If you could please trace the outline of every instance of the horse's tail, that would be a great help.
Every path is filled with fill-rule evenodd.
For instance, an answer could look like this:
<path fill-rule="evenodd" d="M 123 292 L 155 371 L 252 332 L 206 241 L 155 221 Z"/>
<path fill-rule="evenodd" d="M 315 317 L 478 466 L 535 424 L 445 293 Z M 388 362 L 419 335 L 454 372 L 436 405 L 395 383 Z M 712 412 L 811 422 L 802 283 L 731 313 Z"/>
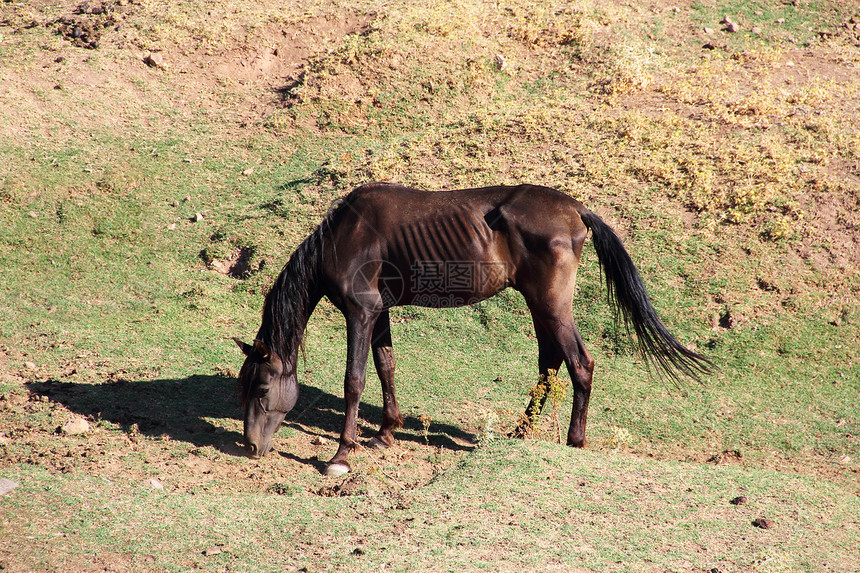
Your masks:
<path fill-rule="evenodd" d="M 634 264 L 619 238 L 611 228 L 595 214 L 582 207 L 578 211 L 583 222 L 592 233 L 592 238 L 599 262 L 607 282 L 608 302 L 624 317 L 628 330 L 631 323 L 637 336 L 639 349 L 645 358 L 651 360 L 661 372 L 676 380 L 679 372 L 698 380 L 699 374 L 711 372 L 713 364 L 707 358 L 686 348 L 677 341 L 660 319 L 650 300 L 643 282 Z"/>

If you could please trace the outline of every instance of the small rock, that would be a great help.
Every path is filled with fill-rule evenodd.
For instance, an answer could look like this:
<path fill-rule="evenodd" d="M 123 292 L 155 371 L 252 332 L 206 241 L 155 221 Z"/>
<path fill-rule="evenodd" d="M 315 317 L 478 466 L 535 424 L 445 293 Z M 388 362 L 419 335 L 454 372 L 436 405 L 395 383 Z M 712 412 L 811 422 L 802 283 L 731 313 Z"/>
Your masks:
<path fill-rule="evenodd" d="M 213 270 L 217 272 L 225 275 L 230 274 L 230 264 L 216 259 L 214 259 L 209 263 L 208 267 Z"/>
<path fill-rule="evenodd" d="M 752 523 L 752 525 L 758 528 L 763 529 L 770 529 L 774 526 L 771 521 L 765 518 L 760 517 L 755 519 Z"/>
<path fill-rule="evenodd" d="M 199 222 L 203 220 L 204 216 L 200 213 L 199 212 L 189 219 L 193 222 Z"/>
<path fill-rule="evenodd" d="M 714 29 L 709 27 L 704 27 L 704 29 L 703 30 L 706 35 L 710 35 L 714 34 Z"/>
<path fill-rule="evenodd" d="M 145 56 L 143 60 L 147 65 L 154 68 L 163 69 L 165 68 L 165 64 L 163 54 L 156 52 L 151 52 Z"/>
<path fill-rule="evenodd" d="M 774 21 L 778 24 L 783 24 L 785 21 L 785 19 L 783 18 L 779 18 Z"/>
<path fill-rule="evenodd" d="M 495 67 L 499 70 L 504 70 L 507 66 L 507 62 L 505 58 L 501 54 L 496 54 L 494 58 L 494 63 Z"/>
<path fill-rule="evenodd" d="M 34 219 L 38 218 L 38 214 L 34 211 L 29 211 L 28 214 L 29 217 Z"/>
<path fill-rule="evenodd" d="M 68 435 L 77 435 L 87 433 L 90 429 L 89 422 L 83 418 L 76 418 L 69 422 L 68 422 L 61 427 L 61 433 Z"/>
<path fill-rule="evenodd" d="M 35 370 L 36 368 L 36 364 L 30 361 L 26 361 L 24 365 L 29 370 Z"/>
<path fill-rule="evenodd" d="M 144 482 L 144 483 L 153 489 L 159 490 L 163 490 L 164 488 L 163 484 L 156 478 L 150 478 Z"/>
<path fill-rule="evenodd" d="M 245 170 L 242 173 L 243 176 L 249 176 L 254 173 L 254 169 L 253 167 Z"/>
<path fill-rule="evenodd" d="M 736 32 L 740 30 L 740 25 L 731 19 L 730 17 L 726 16 L 719 23 L 725 26 L 723 29 L 730 32 Z"/>
<path fill-rule="evenodd" d="M 323 437 L 318 435 L 314 437 L 310 442 L 314 445 L 325 445 L 327 442 L 326 438 Z"/>
<path fill-rule="evenodd" d="M 0 478 L 0 496 L 5 495 L 17 488 L 19 484 L 13 481 L 6 478 Z"/>
<path fill-rule="evenodd" d="M 208 556 L 212 556 L 217 555 L 222 553 L 222 551 L 221 547 L 217 546 L 212 546 L 203 551 L 203 554 L 208 557 Z"/>
<path fill-rule="evenodd" d="M 753 27 L 751 30 L 752 33 L 758 35 L 760 35 L 762 32 L 762 28 L 758 27 Z"/>
<path fill-rule="evenodd" d="M 739 496 L 734 498 L 729 502 L 733 505 L 740 505 L 747 504 L 749 499 L 745 496 Z"/>

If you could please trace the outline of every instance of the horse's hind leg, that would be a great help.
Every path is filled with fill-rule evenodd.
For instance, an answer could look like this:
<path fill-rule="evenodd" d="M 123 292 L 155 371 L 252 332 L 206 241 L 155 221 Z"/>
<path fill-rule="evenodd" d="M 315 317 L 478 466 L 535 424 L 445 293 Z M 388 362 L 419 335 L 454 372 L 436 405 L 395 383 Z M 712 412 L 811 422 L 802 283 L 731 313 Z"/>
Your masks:
<path fill-rule="evenodd" d="M 568 349 L 565 360 L 571 378 L 573 389 L 573 402 L 571 420 L 568 433 L 567 444 L 574 447 L 584 447 L 588 405 L 591 391 L 594 362 L 587 350 L 577 329 L 571 321 L 569 331 L 562 336 Z"/>
<path fill-rule="evenodd" d="M 371 343 L 374 363 L 382 386 L 383 403 L 382 424 L 379 431 L 369 442 L 369 446 L 375 448 L 386 448 L 394 443 L 393 431 L 402 426 L 403 422 L 396 399 L 394 380 L 395 362 L 390 330 L 389 312 L 385 310 L 379 316 L 374 327 Z"/>

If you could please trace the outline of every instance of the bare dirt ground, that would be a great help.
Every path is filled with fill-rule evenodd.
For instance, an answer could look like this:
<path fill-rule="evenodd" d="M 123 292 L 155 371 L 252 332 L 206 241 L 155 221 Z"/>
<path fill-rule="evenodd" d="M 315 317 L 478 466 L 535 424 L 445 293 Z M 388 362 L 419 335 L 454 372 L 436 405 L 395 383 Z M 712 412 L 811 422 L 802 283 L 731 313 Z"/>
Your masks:
<path fill-rule="evenodd" d="M 366 31 L 374 14 L 357 13 L 348 9 L 329 14 L 306 14 L 286 22 L 262 22 L 247 29 L 240 23 L 231 23 L 229 15 L 195 14 L 210 26 L 204 34 L 202 22 L 182 21 L 185 26 L 172 35 L 161 32 L 160 41 L 156 42 L 148 38 L 157 34 L 146 28 L 160 25 L 139 16 L 151 16 L 151 8 L 126 0 L 99 2 L 67 3 L 32 2 L 21 4 L 5 3 L 0 29 L 13 38 L 34 28 L 43 28 L 54 33 L 56 40 L 42 50 L 29 53 L 25 61 L 15 62 L 22 72 L 3 79 L 5 96 L 32 99 L 33 91 L 70 90 L 111 86 L 111 90 L 91 89 L 88 104 L 106 113 L 96 116 L 85 114 L 76 118 L 84 128 L 117 121 L 117 116 L 134 115 L 133 109 L 116 106 L 151 97 L 146 88 L 167 76 L 177 106 L 191 109 L 201 105 L 214 114 L 226 114 L 238 130 L 261 121 L 283 105 L 284 92 L 300 77 L 309 59 L 322 53 L 345 36 Z M 33 102 L 33 113 L 50 114 L 50 101 Z M 211 21 L 221 16 L 227 18 L 215 32 L 211 32 Z M 215 95 L 229 93 L 229 110 Z M 107 55 L 107 62 L 93 62 L 95 53 Z"/>
<path fill-rule="evenodd" d="M 257 491 L 275 493 L 306 483 L 312 493 L 327 496 L 363 493 L 370 487 L 378 491 L 403 491 L 423 485 L 477 445 L 477 432 L 465 418 L 462 426 L 426 425 L 417 418 L 408 418 L 395 446 L 383 451 L 360 448 L 353 457 L 358 471 L 341 483 L 320 483 L 320 473 L 336 449 L 342 417 L 342 398 L 307 388 L 276 439 L 274 450 L 261 460 L 248 460 L 244 453 L 239 405 L 234 391 L 235 377 L 202 376 L 181 380 L 141 380 L 125 371 L 109 371 L 97 357 L 86 355 L 41 371 L 17 371 L 8 364 L 26 360 L 27 356 L 6 347 L 0 350 L 0 369 L 5 383 L 20 383 L 22 390 L 0 394 L 0 447 L 11 442 L 27 444 L 26 448 L 5 451 L 4 463 L 37 465 L 54 473 L 79 473 L 111 480 L 147 483 L 175 492 L 218 491 Z M 362 406 L 361 433 L 366 437 L 374 435 L 380 412 L 370 405 Z M 219 398 L 201 401 L 200 394 Z M 42 375 L 56 368 L 54 375 Z"/>

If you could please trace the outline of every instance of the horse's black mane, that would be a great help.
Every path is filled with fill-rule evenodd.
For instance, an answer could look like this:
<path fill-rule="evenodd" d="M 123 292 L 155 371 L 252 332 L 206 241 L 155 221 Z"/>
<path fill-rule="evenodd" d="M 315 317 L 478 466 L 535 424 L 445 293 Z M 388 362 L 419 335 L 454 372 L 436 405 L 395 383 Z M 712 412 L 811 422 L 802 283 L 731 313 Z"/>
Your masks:
<path fill-rule="evenodd" d="M 265 299 L 261 325 L 256 339 L 263 342 L 284 361 L 288 361 L 301 345 L 305 327 L 319 295 L 319 284 L 323 248 L 326 235 L 341 212 L 345 201 L 339 200 L 332 204 L 326 216 L 316 229 L 295 250 L 272 286 Z"/>

